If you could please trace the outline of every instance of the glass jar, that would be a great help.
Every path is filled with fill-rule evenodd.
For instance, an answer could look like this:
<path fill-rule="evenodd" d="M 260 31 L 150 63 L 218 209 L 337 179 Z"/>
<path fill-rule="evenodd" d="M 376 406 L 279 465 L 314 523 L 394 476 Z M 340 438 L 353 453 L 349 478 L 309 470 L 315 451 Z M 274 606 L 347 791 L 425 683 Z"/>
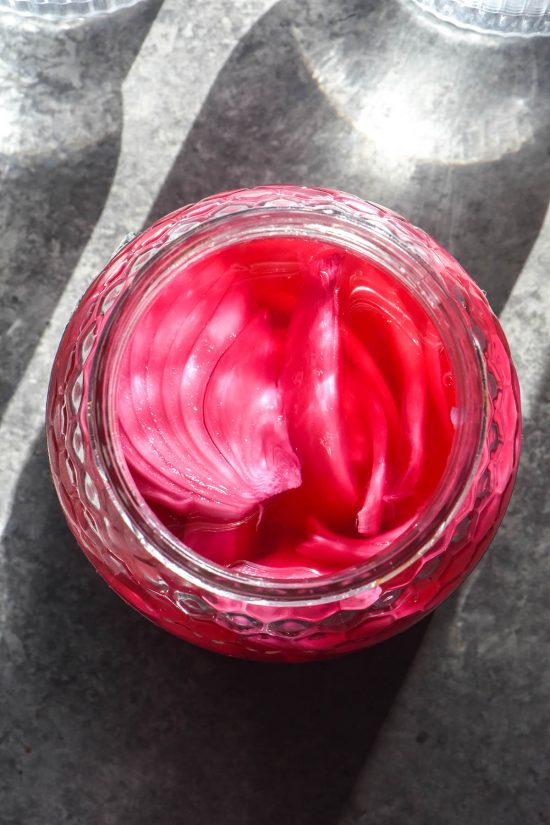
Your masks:
<path fill-rule="evenodd" d="M 54 21 L 66 21 L 73 20 L 83 17 L 94 17 L 138 4 L 142 0 L 0 0 L 0 9 L 27 16 L 41 18 Z"/>
<path fill-rule="evenodd" d="M 414 0 L 418 5 L 442 19 L 461 27 L 479 32 L 501 35 L 530 37 L 550 34 L 550 0 Z"/>
<path fill-rule="evenodd" d="M 47 404 L 47 437 L 53 479 L 68 523 L 82 549 L 103 578 L 127 602 L 158 625 L 195 644 L 227 655 L 260 660 L 298 661 L 329 657 L 376 643 L 404 629 L 428 614 L 464 580 L 488 547 L 508 505 L 516 473 L 520 443 L 520 408 L 518 383 L 504 335 L 481 290 L 431 237 L 387 209 L 339 192 L 290 186 L 265 187 L 216 195 L 171 213 L 122 247 L 88 289 L 67 326 L 54 363 Z M 129 328 L 161 280 L 189 262 L 229 244 L 281 234 L 330 242 L 358 252 L 407 284 L 435 322 L 448 351 L 455 374 L 457 401 L 455 435 L 450 458 L 435 493 L 413 525 L 372 559 L 332 575 L 290 580 L 258 578 L 216 565 L 185 546 L 157 518 L 138 492 L 115 437 L 114 381 Z"/>

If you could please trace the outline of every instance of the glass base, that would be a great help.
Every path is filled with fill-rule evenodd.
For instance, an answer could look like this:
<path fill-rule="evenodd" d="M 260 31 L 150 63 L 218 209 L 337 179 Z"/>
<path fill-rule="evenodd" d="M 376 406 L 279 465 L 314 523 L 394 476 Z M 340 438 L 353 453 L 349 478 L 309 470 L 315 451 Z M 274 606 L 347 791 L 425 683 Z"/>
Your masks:
<path fill-rule="evenodd" d="M 540 35 L 550 35 L 550 2 L 546 0 L 472 0 L 468 2 L 461 0 L 413 0 L 417 5 L 445 21 L 450 22 L 457 26 L 481 32 L 509 36 L 517 36 L 528 37 Z"/>
<path fill-rule="evenodd" d="M 51 20 L 70 20 L 78 18 L 97 16 L 115 11 L 119 9 L 135 5 L 142 0 L 0 0 L 0 11 L 6 11 L 30 17 L 38 17 Z"/>

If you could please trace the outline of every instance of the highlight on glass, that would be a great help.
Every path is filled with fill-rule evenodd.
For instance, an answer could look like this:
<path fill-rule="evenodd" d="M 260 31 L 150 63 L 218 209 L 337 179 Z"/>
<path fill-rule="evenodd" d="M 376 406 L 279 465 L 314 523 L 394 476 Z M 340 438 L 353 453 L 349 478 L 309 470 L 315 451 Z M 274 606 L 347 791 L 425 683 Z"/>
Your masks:
<path fill-rule="evenodd" d="M 94 566 L 116 592 L 156 624 L 195 644 L 233 656 L 263 660 L 298 661 L 329 657 L 376 643 L 408 627 L 432 610 L 461 583 L 485 552 L 503 516 L 512 491 L 520 445 L 519 388 L 505 337 L 481 290 L 432 238 L 386 208 L 331 190 L 278 185 L 215 195 L 164 217 L 122 248 L 87 290 L 66 329 L 53 366 L 47 408 L 48 447 L 55 486 L 72 532 Z"/>
<path fill-rule="evenodd" d="M 141 2 L 143 0 L 0 0 L 0 12 L 5 11 L 29 17 L 41 18 L 48 20 L 61 22 L 86 17 L 94 17 L 114 12 L 120 9 L 129 7 Z"/>
<path fill-rule="evenodd" d="M 529 37 L 550 34 L 550 0 L 413 0 L 419 6 L 440 18 L 462 28 L 471 29 L 481 33 L 509 36 Z"/>

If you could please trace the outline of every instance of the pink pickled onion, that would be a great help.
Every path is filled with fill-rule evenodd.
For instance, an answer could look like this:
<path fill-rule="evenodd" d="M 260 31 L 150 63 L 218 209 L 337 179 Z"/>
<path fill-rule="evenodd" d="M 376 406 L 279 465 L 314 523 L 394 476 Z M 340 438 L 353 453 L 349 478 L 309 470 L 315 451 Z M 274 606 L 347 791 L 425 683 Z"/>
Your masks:
<path fill-rule="evenodd" d="M 415 524 L 444 471 L 455 432 L 450 413 L 456 402 L 451 365 L 438 330 L 423 306 L 398 279 L 349 250 L 310 239 L 286 236 L 236 243 L 174 273 L 138 318 L 123 355 L 117 393 L 120 441 L 129 468 L 140 492 L 157 515 L 178 538 L 198 553 L 249 575 L 302 578 L 330 573 L 378 557 Z"/>

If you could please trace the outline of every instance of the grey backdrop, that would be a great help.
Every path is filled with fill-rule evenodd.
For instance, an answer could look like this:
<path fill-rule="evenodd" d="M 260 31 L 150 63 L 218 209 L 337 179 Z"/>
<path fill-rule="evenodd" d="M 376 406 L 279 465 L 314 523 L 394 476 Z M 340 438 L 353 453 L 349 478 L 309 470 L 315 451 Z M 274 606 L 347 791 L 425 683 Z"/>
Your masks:
<path fill-rule="evenodd" d="M 2 547 L 0 554 L 0 825 L 173 825 L 177 823 L 240 825 L 532 825 L 550 822 L 549 757 L 550 684 L 548 434 L 549 409 L 550 233 L 550 39 L 506 40 L 453 30 L 398 0 L 149 0 L 112 17 L 60 27 L 0 14 L 1 304 L 0 421 Z M 41 426 L 45 388 L 57 340 L 77 298 L 128 230 L 137 230 L 167 210 L 216 191 L 265 181 L 331 185 L 386 204 L 432 232 L 476 278 L 503 319 L 519 369 L 525 408 L 525 444 L 519 480 L 508 515 L 489 555 L 463 588 L 433 617 L 395 640 L 339 661 L 296 667 L 266 666 L 230 661 L 188 646 L 159 631 L 120 602 L 94 573 L 67 532 L 50 483 Z"/>

